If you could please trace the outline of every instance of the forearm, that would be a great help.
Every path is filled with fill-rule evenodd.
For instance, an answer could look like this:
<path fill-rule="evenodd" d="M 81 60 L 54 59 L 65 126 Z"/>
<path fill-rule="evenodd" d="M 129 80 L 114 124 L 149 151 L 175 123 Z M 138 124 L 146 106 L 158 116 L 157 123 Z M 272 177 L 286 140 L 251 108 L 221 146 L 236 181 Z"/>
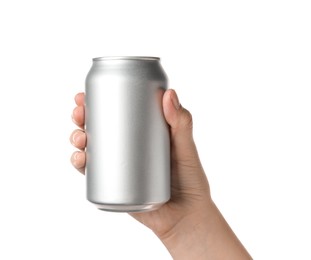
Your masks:
<path fill-rule="evenodd" d="M 237 259 L 252 259 L 246 250 L 231 229 L 214 203 L 211 201 L 205 211 L 185 217 L 180 222 L 176 224 L 172 230 L 163 237 L 160 238 L 171 254 L 174 260 L 193 259 L 191 260 L 212 259 L 228 259 L 232 260 Z"/>

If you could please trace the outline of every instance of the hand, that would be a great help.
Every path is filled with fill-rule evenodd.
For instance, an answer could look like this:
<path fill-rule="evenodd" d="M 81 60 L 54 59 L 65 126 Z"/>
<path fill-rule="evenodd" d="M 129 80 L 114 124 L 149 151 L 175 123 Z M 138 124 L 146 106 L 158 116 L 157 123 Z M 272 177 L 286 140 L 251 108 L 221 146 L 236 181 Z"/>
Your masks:
<path fill-rule="evenodd" d="M 160 208 L 154 211 L 141 213 L 130 213 L 130 215 L 151 229 L 161 240 L 175 259 L 225 259 L 226 256 L 232 259 L 250 259 L 250 257 L 242 245 L 231 230 L 211 199 L 210 191 L 208 182 L 200 161 L 192 135 L 192 117 L 190 113 L 180 105 L 175 90 L 167 90 L 163 96 L 163 110 L 166 121 L 170 127 L 171 145 L 171 200 Z M 84 126 L 84 94 L 80 93 L 75 96 L 75 101 L 77 105 L 73 111 L 72 119 L 80 129 L 75 130 L 70 137 L 71 143 L 77 148 L 81 150 L 73 153 L 71 160 L 73 166 L 84 174 L 86 157 L 84 150 L 86 143 L 86 135 L 83 130 Z"/>

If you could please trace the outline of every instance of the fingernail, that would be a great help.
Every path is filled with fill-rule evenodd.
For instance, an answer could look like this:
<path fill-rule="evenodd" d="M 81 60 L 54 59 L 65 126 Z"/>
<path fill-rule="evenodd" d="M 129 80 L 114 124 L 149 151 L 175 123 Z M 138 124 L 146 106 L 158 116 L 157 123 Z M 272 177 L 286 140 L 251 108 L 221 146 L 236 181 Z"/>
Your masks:
<path fill-rule="evenodd" d="M 71 116 L 72 120 L 76 125 L 77 123 L 74 118 L 72 114 Z"/>
<path fill-rule="evenodd" d="M 73 165 L 76 159 L 77 153 L 78 152 L 74 152 L 71 157 L 71 161 Z"/>
<path fill-rule="evenodd" d="M 78 164 L 78 160 L 79 152 L 75 152 L 72 157 L 72 164 L 76 167 L 80 166 Z"/>
<path fill-rule="evenodd" d="M 177 95 L 175 91 L 173 90 L 174 93 L 171 94 L 171 99 L 174 106 L 177 111 L 180 107 L 180 103 Z"/>
<path fill-rule="evenodd" d="M 73 144 L 77 144 L 78 139 L 79 135 L 79 132 L 77 131 L 75 132 L 74 133 L 72 137 L 72 142 Z"/>

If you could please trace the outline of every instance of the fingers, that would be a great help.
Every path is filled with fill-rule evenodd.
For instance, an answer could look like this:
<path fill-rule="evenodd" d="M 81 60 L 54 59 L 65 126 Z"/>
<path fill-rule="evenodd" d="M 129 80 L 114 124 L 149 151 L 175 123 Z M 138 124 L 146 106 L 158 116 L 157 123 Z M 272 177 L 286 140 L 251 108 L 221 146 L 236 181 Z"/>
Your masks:
<path fill-rule="evenodd" d="M 84 150 L 86 146 L 86 135 L 84 131 L 77 129 L 73 131 L 70 137 L 70 141 L 72 144 L 74 146 L 79 149 Z"/>
<path fill-rule="evenodd" d="M 78 106 L 74 108 L 72 115 L 72 119 L 75 124 L 81 128 L 84 128 L 84 122 L 85 118 L 84 113 L 84 106 Z"/>
<path fill-rule="evenodd" d="M 75 97 L 75 102 L 77 106 L 77 107 L 74 108 L 72 115 L 72 119 L 75 124 L 81 128 L 84 128 L 84 97 L 85 97 L 84 93 L 78 93 Z M 84 150 L 86 146 L 86 135 L 84 131 L 77 129 L 71 134 L 70 139 L 70 143 L 71 141 L 72 145 L 81 150 Z M 84 151 L 77 151 L 72 154 L 71 158 L 71 162 L 74 167 L 79 171 L 84 174 L 85 171 L 86 155 Z"/>
<path fill-rule="evenodd" d="M 75 101 L 78 107 L 79 106 L 84 106 L 84 100 L 85 94 L 83 93 L 78 93 L 75 97 Z"/>
<path fill-rule="evenodd" d="M 85 152 L 79 151 L 77 151 L 73 153 L 71 157 L 71 162 L 74 167 L 79 171 L 84 174 L 85 170 L 86 156 Z"/>
<path fill-rule="evenodd" d="M 85 119 L 84 106 L 84 102 L 85 94 L 83 93 L 78 93 L 75 97 L 75 102 L 77 106 L 77 107 L 74 108 L 72 115 L 72 119 L 75 124 L 81 128 L 84 128 Z"/>
<path fill-rule="evenodd" d="M 85 170 L 86 156 L 84 151 L 77 151 L 73 153 L 71 157 L 71 162 L 74 167 L 79 171 L 84 174 Z M 79 149 L 83 150 L 86 146 L 86 133 L 81 130 L 78 129 L 74 131 L 73 132 L 70 137 L 70 141 L 72 144 L 74 146 Z"/>

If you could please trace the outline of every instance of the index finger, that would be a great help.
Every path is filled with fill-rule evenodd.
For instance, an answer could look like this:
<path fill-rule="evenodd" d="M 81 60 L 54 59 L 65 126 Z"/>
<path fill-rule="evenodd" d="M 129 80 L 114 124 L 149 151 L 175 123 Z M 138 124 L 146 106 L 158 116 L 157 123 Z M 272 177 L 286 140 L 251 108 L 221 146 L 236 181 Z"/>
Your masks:
<path fill-rule="evenodd" d="M 75 99 L 75 103 L 79 106 L 84 106 L 84 101 L 85 95 L 82 91 L 81 93 L 76 94 Z"/>

